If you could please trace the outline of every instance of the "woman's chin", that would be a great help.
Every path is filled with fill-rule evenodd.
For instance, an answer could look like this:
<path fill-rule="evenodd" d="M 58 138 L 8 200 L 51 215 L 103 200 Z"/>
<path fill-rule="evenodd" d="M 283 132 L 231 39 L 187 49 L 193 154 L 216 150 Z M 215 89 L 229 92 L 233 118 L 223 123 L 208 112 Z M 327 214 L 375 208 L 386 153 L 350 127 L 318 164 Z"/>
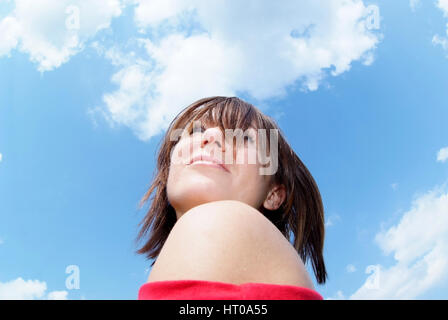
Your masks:
<path fill-rule="evenodd" d="M 232 189 L 229 182 L 214 175 L 205 175 L 197 173 L 190 174 L 174 175 L 169 178 L 169 182 L 167 188 L 168 197 L 175 208 L 183 211 L 202 204 L 215 201 L 226 200 L 231 199 Z"/>
<path fill-rule="evenodd" d="M 201 189 L 208 190 L 212 190 L 216 191 L 226 186 L 230 182 L 220 173 L 209 174 L 208 172 L 190 172 L 181 176 L 178 181 L 182 181 L 182 184 L 192 189 L 201 190 Z"/>
<path fill-rule="evenodd" d="M 190 209 L 199 205 L 215 201 L 227 200 L 229 199 L 225 195 L 218 192 L 214 192 L 213 190 L 199 190 L 195 189 L 179 197 L 177 202 L 182 203 L 182 205 L 187 207 Z"/>
<path fill-rule="evenodd" d="M 199 190 L 197 189 L 193 192 L 189 193 L 189 196 L 185 199 L 191 202 L 199 202 L 203 203 L 215 201 L 224 200 L 226 199 L 225 195 L 220 193 L 219 191 L 211 189 L 203 190 L 205 189 L 201 189 Z"/>

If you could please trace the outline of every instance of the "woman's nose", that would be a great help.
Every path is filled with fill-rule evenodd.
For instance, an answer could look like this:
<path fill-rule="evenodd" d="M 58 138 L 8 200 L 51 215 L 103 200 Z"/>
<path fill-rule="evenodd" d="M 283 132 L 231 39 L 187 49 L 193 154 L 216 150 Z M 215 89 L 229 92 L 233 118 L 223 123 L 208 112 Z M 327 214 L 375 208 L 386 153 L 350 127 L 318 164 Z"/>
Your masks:
<path fill-rule="evenodd" d="M 218 127 L 215 127 L 211 128 L 207 128 L 203 134 L 202 133 L 201 147 L 203 148 L 208 144 L 216 143 L 218 147 L 219 148 L 223 151 L 225 151 L 224 148 L 225 143 L 223 141 L 222 132 L 220 128 Z"/>

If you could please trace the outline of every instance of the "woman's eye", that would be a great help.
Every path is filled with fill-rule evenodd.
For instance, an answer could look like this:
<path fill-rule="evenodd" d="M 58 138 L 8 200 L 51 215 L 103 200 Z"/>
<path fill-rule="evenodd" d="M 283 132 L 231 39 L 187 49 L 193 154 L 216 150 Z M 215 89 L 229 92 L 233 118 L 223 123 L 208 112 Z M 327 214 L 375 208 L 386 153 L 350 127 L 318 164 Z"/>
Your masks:
<path fill-rule="evenodd" d="M 201 124 L 200 128 L 196 127 L 196 130 L 193 129 L 195 129 L 193 126 L 191 126 L 190 131 L 189 133 L 192 134 L 194 130 L 195 133 L 196 132 L 201 131 L 199 132 L 203 132 L 207 129 L 202 125 Z"/>
<path fill-rule="evenodd" d="M 252 137 L 250 136 L 245 135 L 244 138 L 244 140 L 252 143 L 254 141 Z"/>

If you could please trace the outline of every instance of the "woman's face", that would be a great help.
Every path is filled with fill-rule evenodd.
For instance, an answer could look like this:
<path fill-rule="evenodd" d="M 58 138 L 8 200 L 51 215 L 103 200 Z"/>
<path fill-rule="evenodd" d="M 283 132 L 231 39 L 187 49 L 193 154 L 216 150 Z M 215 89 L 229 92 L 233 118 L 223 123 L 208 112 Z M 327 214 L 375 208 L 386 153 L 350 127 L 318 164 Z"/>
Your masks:
<path fill-rule="evenodd" d="M 236 200 L 241 201 L 257 209 L 262 205 L 268 191 L 268 187 L 271 176 L 260 174 L 259 168 L 261 167 L 257 154 L 257 130 L 251 127 L 239 138 L 233 139 L 233 134 L 224 134 L 219 127 L 207 126 L 199 120 L 195 122 L 195 129 L 190 132 L 184 131 L 171 153 L 171 161 L 167 185 L 168 200 L 175 210 L 178 219 L 189 209 L 204 203 L 221 200 Z M 218 164 L 213 161 L 223 164 Z"/>

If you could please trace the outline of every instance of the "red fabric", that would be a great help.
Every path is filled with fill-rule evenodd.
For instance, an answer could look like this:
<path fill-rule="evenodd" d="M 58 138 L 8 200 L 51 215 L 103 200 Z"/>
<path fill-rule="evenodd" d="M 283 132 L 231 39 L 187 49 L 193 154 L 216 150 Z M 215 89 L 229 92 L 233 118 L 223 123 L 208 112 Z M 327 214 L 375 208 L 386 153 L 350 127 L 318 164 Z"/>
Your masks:
<path fill-rule="evenodd" d="M 245 283 L 240 285 L 229 283 L 213 281 L 197 280 L 170 280 L 166 281 L 159 281 L 146 283 L 141 286 L 138 293 L 138 300 L 323 300 L 323 297 L 317 292 L 307 288 L 289 285 L 270 284 L 260 283 Z"/>

